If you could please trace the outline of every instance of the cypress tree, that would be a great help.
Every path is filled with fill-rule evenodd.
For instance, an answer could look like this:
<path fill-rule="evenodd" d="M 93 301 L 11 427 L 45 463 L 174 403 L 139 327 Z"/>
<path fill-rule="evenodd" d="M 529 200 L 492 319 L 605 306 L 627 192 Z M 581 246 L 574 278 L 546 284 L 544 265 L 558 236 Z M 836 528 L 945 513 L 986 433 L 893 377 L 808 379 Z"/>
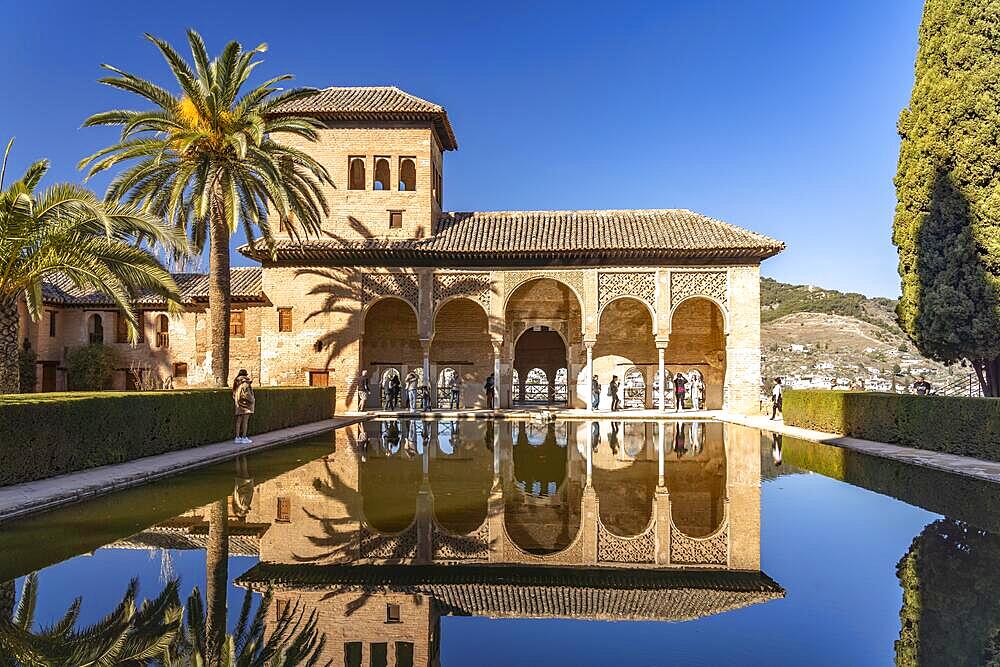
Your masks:
<path fill-rule="evenodd" d="M 1000 397 L 1000 140 L 1000 0 L 926 0 L 920 29 L 913 90 L 909 106 L 901 112 L 898 128 L 902 140 L 895 184 L 898 197 L 892 239 L 898 250 L 902 292 L 896 311 L 900 324 L 923 355 L 948 363 L 968 359 L 974 367 L 986 395 Z"/>

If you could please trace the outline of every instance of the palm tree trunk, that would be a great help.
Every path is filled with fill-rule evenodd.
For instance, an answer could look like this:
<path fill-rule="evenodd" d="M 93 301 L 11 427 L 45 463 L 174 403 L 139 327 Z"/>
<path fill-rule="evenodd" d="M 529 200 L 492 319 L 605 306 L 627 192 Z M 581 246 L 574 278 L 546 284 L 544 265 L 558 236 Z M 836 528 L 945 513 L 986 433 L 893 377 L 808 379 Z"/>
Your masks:
<path fill-rule="evenodd" d="M 209 530 L 206 554 L 206 664 L 219 666 L 226 639 L 227 621 L 228 563 L 228 522 L 227 499 L 223 498 L 212 504 L 209 511 Z"/>
<path fill-rule="evenodd" d="M 18 355 L 18 329 L 19 319 L 17 301 L 0 301 L 0 394 L 11 393 L 18 393 L 20 386 Z"/>
<path fill-rule="evenodd" d="M 213 207 L 210 225 L 209 293 L 211 344 L 211 365 L 213 384 L 219 387 L 227 387 L 229 380 L 230 318 L 231 295 L 230 290 L 230 269 L 229 230 L 225 220 L 222 204 L 217 202 Z"/>

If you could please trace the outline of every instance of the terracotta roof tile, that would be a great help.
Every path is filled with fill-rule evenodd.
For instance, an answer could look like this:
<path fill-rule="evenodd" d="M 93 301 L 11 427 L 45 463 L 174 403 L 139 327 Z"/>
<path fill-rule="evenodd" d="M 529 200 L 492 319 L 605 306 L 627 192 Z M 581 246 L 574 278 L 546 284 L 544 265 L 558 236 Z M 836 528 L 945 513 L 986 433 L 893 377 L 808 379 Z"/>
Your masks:
<path fill-rule="evenodd" d="M 509 211 L 487 212 L 454 212 L 442 214 L 433 236 L 410 240 L 325 238 L 300 242 L 280 240 L 276 243 L 277 258 L 287 259 L 422 265 L 446 265 L 450 261 L 464 265 L 544 262 L 561 260 L 568 264 L 599 264 L 609 261 L 628 261 L 740 259 L 761 260 L 781 252 L 785 244 L 772 238 L 684 209 L 653 210 Z M 270 258 L 261 241 L 240 248 L 245 255 L 265 261 Z"/>
<path fill-rule="evenodd" d="M 44 303 L 55 305 L 80 306 L 92 305 L 97 306 L 115 306 L 114 302 L 107 294 L 77 287 L 64 273 L 44 279 L 42 287 Z M 262 281 L 262 270 L 258 267 L 241 267 L 231 269 L 231 295 L 234 300 L 258 300 L 263 298 Z M 177 273 L 173 275 L 184 303 L 207 300 L 209 283 L 207 273 Z M 164 301 L 157 295 L 147 292 L 140 294 L 136 301 L 138 305 L 150 306 L 163 305 Z"/>
<path fill-rule="evenodd" d="M 445 613 L 519 618 L 562 617 L 613 620 L 644 619 L 679 621 L 697 618 L 784 597 L 784 589 L 762 572 L 508 566 L 358 565 L 282 564 L 264 562 L 257 565 L 236 580 L 239 585 L 266 584 L 285 590 L 332 589 L 339 591 L 394 591 L 429 595 L 442 605 Z"/>
<path fill-rule="evenodd" d="M 276 107 L 275 113 L 302 114 L 349 119 L 402 119 L 413 118 L 433 121 L 444 150 L 457 150 L 457 142 L 445 109 L 441 106 L 408 93 L 394 86 L 367 86 L 363 87 L 330 87 L 319 90 L 314 95 L 289 102 Z"/>

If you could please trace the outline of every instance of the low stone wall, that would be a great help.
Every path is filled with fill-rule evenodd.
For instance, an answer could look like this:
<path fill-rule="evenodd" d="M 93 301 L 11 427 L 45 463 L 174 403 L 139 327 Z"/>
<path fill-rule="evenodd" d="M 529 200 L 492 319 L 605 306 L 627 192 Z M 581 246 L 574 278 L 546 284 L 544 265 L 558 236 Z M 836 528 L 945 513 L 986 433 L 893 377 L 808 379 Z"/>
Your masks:
<path fill-rule="evenodd" d="M 923 449 L 991 460 L 1000 461 L 1000 399 L 909 395 L 885 393 L 817 390 L 785 390 L 783 417 L 786 425 Z"/>
<path fill-rule="evenodd" d="M 228 388 L 150 392 L 78 392 L 0 396 L 0 486 L 15 484 L 105 465 L 120 463 L 148 456 L 200 446 L 233 438 L 233 398 Z M 250 433 L 255 434 L 331 418 L 335 411 L 335 388 L 285 387 L 261 387 L 255 389 L 256 411 L 250 421 Z"/>

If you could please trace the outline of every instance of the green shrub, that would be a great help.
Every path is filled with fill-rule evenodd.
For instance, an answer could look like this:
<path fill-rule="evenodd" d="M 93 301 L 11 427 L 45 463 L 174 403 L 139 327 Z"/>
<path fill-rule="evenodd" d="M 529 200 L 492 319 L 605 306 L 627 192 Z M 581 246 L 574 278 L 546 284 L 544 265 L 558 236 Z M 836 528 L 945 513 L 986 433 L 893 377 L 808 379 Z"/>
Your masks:
<path fill-rule="evenodd" d="M 67 366 L 67 380 L 69 389 L 79 391 L 96 391 L 106 389 L 112 385 L 114 371 L 119 366 L 117 353 L 111 347 L 100 344 L 91 344 L 70 350 L 67 354 L 66 362 Z"/>
<path fill-rule="evenodd" d="M 784 420 L 788 425 L 930 450 L 1000 461 L 1000 400 L 987 398 L 924 396 L 885 393 L 814 390 L 787 390 L 784 396 Z"/>
<path fill-rule="evenodd" d="M 109 464 L 120 463 L 152 455 L 191 448 L 232 438 L 234 406 L 229 389 L 194 389 L 150 392 L 56 393 L 0 396 L 0 486 L 23 482 Z M 330 388 L 288 387 L 256 387 L 256 411 L 250 422 L 250 433 L 254 434 L 331 418 L 334 412 L 335 390 Z"/>
<path fill-rule="evenodd" d="M 36 365 L 37 359 L 37 355 L 32 349 L 21 349 L 18 354 L 19 378 L 19 391 L 23 393 L 35 392 L 37 377 Z"/>

